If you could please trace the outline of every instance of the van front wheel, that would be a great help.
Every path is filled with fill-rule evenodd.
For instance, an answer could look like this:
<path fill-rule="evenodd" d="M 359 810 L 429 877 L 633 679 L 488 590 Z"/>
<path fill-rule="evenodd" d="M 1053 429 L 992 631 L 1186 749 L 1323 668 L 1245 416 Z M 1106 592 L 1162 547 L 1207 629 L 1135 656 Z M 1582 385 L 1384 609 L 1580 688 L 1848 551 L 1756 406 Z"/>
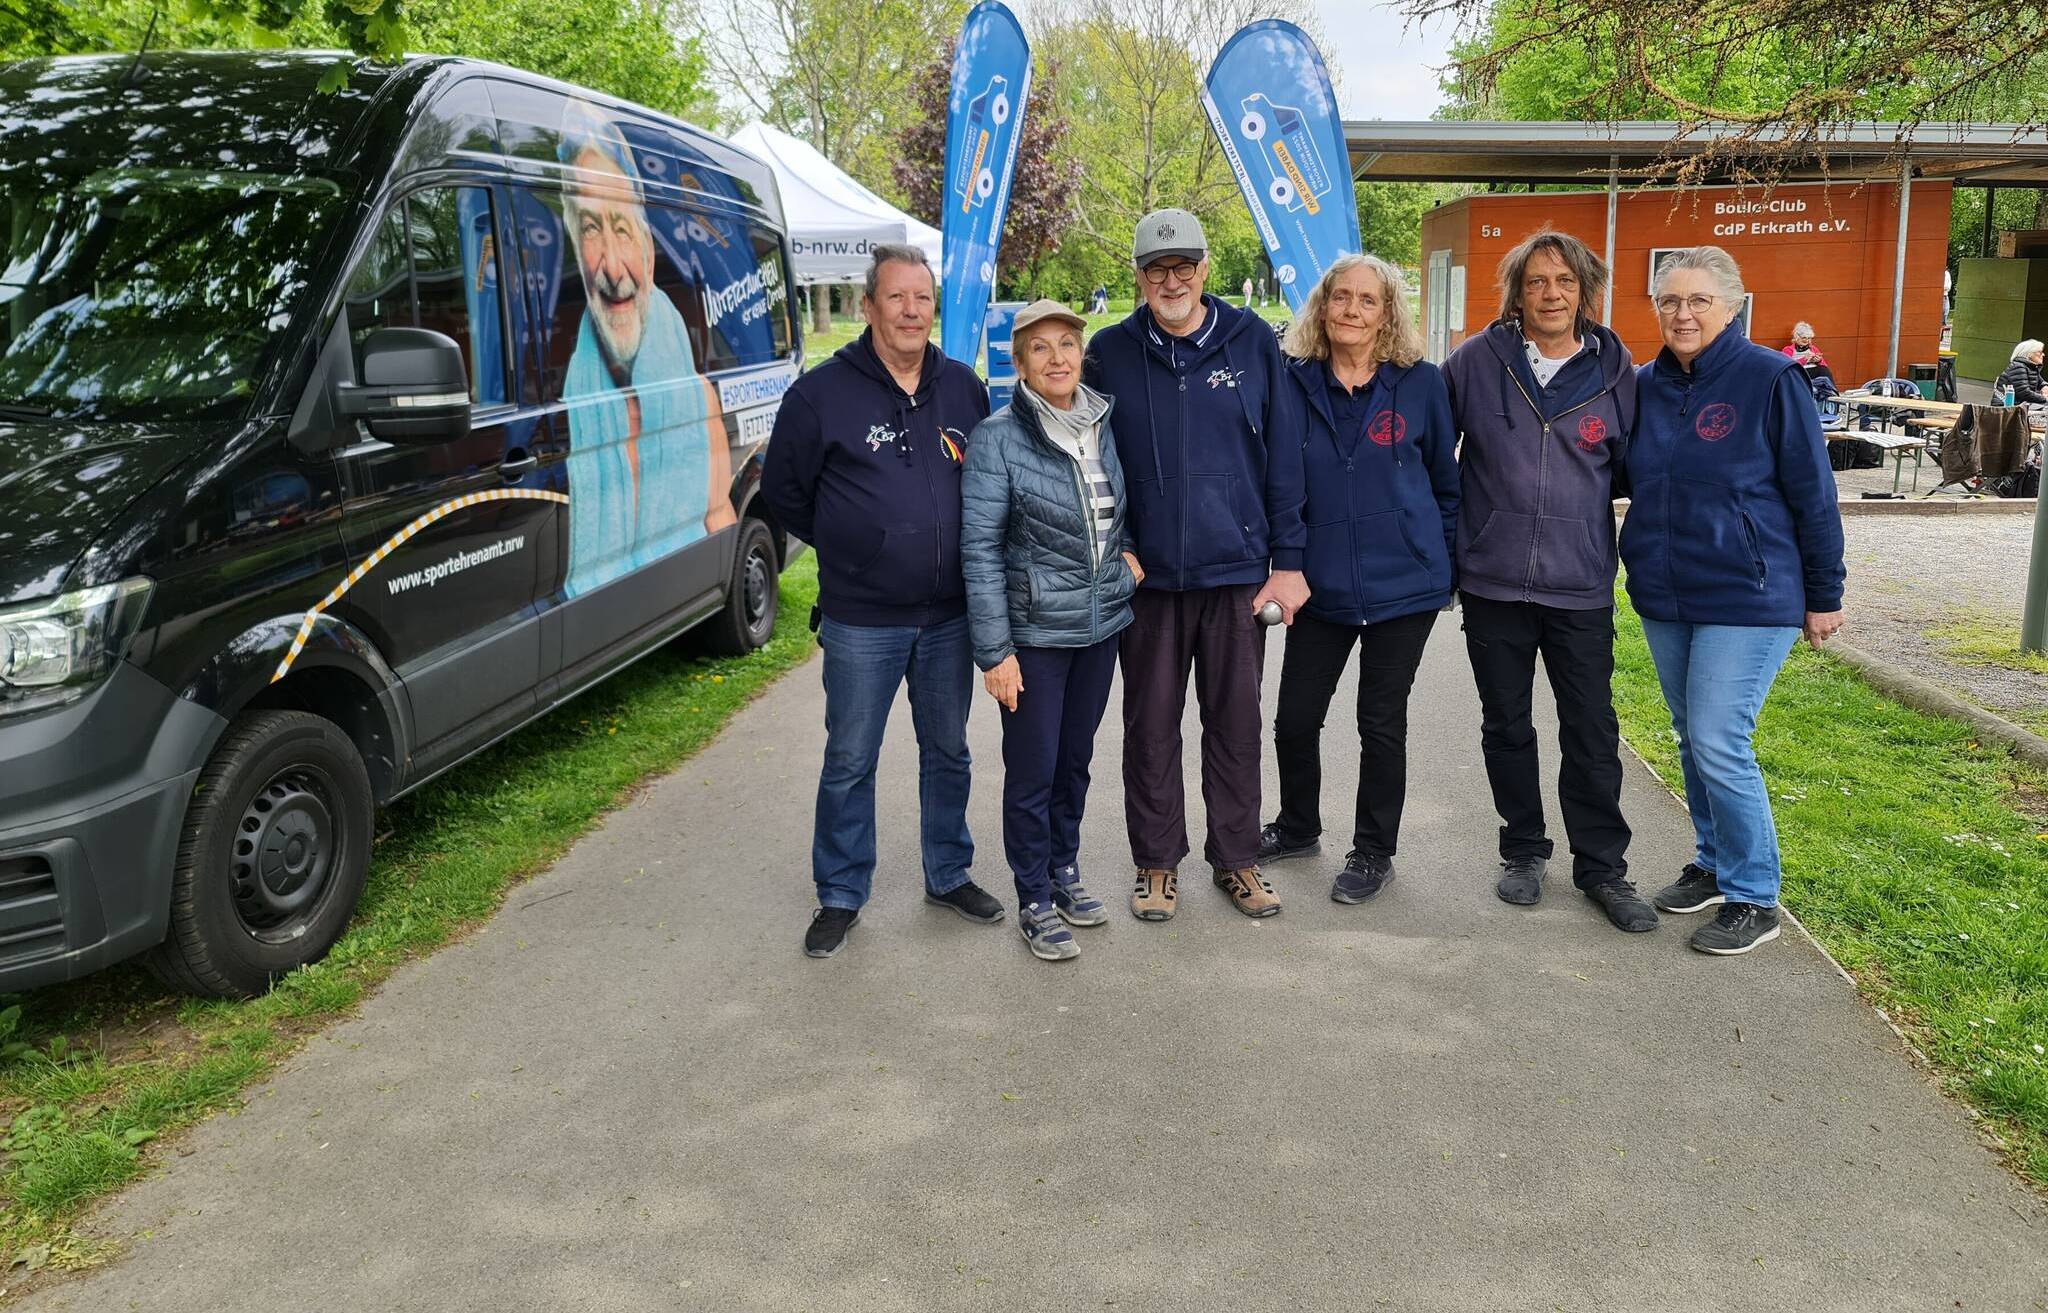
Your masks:
<path fill-rule="evenodd" d="M 371 844 L 374 802 L 367 773 L 356 747 L 338 727 L 323 718 L 298 711 L 267 710 L 250 713 L 234 722 L 203 770 L 188 809 L 174 869 L 169 935 L 147 958 L 149 969 L 169 986 L 189 993 L 222 997 L 250 997 L 263 993 L 287 972 L 322 958 L 344 931 L 364 886 Z"/>
<path fill-rule="evenodd" d="M 705 623 L 707 643 L 713 651 L 727 655 L 745 655 L 766 645 L 773 633 L 779 605 L 779 568 L 771 530 L 761 519 L 749 518 L 741 522 L 733 572 L 724 609 Z"/>

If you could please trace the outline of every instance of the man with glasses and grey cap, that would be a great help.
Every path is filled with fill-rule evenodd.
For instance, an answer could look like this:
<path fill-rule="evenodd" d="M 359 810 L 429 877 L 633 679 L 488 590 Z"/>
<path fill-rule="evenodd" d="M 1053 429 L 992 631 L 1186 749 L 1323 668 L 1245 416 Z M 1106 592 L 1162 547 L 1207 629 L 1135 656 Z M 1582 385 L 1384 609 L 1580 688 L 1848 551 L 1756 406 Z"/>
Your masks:
<path fill-rule="evenodd" d="M 1204 852 L 1219 887 L 1246 916 L 1265 917 L 1281 910 L 1276 893 L 1259 871 L 1262 736 L 1260 698 L 1265 636 L 1258 615 L 1269 603 L 1289 625 L 1310 594 L 1301 569 L 1306 536 L 1302 520 L 1301 415 L 1272 329 L 1252 313 L 1205 294 L 1209 252 L 1199 220 L 1185 209 L 1163 209 L 1144 216 L 1134 235 L 1133 260 L 1141 302 L 1127 319 L 1096 334 L 1088 346 L 1083 379 L 1116 405 L 1115 441 L 1129 492 L 1125 543 L 1140 559 L 1144 576 L 1119 653 L 1124 687 L 1126 822 L 1138 876 L 1129 906 L 1139 919 L 1166 921 L 1177 909 L 1177 864 L 1188 852 L 1180 731 L 1191 665 L 1202 718 L 1202 783 L 1208 832 Z"/>

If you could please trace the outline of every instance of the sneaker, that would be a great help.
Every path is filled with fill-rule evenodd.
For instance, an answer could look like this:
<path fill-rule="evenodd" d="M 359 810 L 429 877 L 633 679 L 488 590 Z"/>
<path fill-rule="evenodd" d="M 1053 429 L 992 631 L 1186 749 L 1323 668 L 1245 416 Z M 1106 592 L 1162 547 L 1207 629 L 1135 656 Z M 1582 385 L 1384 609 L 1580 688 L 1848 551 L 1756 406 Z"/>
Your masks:
<path fill-rule="evenodd" d="M 1725 897 L 1719 888 L 1716 875 L 1694 863 L 1687 863 L 1677 881 L 1656 893 L 1652 900 L 1656 908 L 1662 912 L 1681 915 L 1695 913 L 1725 901 Z"/>
<path fill-rule="evenodd" d="M 820 907 L 815 913 L 804 939 L 804 952 L 812 958 L 828 958 L 835 955 L 844 946 L 848 932 L 859 921 L 859 912 L 835 907 Z"/>
<path fill-rule="evenodd" d="M 1503 863 L 1504 869 L 1498 880 L 1496 892 L 1499 898 L 1511 904 L 1526 906 L 1538 904 L 1547 872 L 1547 860 L 1539 856 L 1525 855 L 1507 859 Z"/>
<path fill-rule="evenodd" d="M 1276 822 L 1263 827 L 1260 836 L 1257 858 L 1262 863 L 1318 854 L 1320 850 L 1319 839 L 1298 840 L 1288 835 Z"/>
<path fill-rule="evenodd" d="M 984 924 L 993 924 L 1004 919 L 1005 910 L 997 900 L 971 881 L 943 894 L 934 894 L 927 891 L 926 901 L 953 910 L 965 919 Z"/>
<path fill-rule="evenodd" d="M 1608 918 L 1617 928 L 1630 933 L 1640 933 L 1655 929 L 1659 922 L 1655 909 L 1641 897 L 1633 885 L 1625 879 L 1617 878 L 1592 886 L 1584 891 L 1587 897 L 1601 906 Z"/>
<path fill-rule="evenodd" d="M 1071 865 L 1052 871 L 1053 905 L 1058 915 L 1070 925 L 1081 926 L 1103 925 L 1108 919 L 1106 905 L 1086 889 L 1081 882 L 1077 867 Z"/>
<path fill-rule="evenodd" d="M 1081 954 L 1072 934 L 1061 921 L 1054 908 L 1035 903 L 1020 906 L 1019 931 L 1033 955 L 1043 960 L 1053 961 L 1077 958 Z"/>
<path fill-rule="evenodd" d="M 1162 921 L 1172 918 L 1177 908 L 1177 875 L 1176 871 L 1154 868 L 1142 868 L 1137 871 L 1136 879 L 1130 899 L 1130 909 L 1137 918 L 1150 921 Z"/>
<path fill-rule="evenodd" d="M 1395 875 L 1391 857 L 1375 854 L 1363 854 L 1354 849 L 1347 855 L 1345 865 L 1333 884 L 1330 897 L 1334 901 L 1347 904 L 1360 904 L 1374 897 L 1393 881 Z"/>
<path fill-rule="evenodd" d="M 1690 946 L 1700 952 L 1723 956 L 1746 954 L 1758 945 L 1780 937 L 1778 909 L 1740 902 L 1728 901 L 1723 903 L 1712 922 L 1695 931 L 1690 940 Z"/>
<path fill-rule="evenodd" d="M 1228 894 L 1238 910 L 1250 917 L 1261 918 L 1277 914 L 1281 909 L 1280 901 L 1272 886 L 1263 876 L 1257 866 L 1228 870 L 1216 867 L 1213 878 L 1216 887 Z"/>

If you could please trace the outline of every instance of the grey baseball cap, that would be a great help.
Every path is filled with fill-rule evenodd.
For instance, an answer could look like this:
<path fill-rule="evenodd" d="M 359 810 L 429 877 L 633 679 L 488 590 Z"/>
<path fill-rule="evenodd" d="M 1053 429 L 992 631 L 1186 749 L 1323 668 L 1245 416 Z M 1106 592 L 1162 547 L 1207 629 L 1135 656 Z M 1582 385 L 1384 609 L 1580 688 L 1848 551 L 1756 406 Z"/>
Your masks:
<path fill-rule="evenodd" d="M 1137 224 L 1134 236 L 1133 264 L 1142 268 L 1164 257 L 1176 257 L 1198 262 L 1207 256 L 1207 243 L 1201 224 L 1194 214 L 1184 209 L 1168 208 L 1154 211 L 1144 216 Z"/>

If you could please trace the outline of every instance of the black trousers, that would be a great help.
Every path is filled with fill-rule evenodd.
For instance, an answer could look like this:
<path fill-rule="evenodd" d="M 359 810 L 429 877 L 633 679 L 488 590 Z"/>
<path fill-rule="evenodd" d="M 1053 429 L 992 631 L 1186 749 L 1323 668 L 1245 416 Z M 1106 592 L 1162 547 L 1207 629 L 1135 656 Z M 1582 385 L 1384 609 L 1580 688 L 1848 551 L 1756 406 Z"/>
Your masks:
<path fill-rule="evenodd" d="M 1619 807 L 1622 778 L 1617 720 L 1611 693 L 1614 630 L 1612 606 L 1573 611 L 1526 602 L 1503 602 L 1463 594 L 1464 632 L 1482 706 L 1482 749 L 1500 826 L 1498 848 L 1504 860 L 1529 854 L 1549 859 L 1554 847 L 1547 835 L 1540 783 L 1538 745 L 1531 712 L 1535 661 L 1539 652 L 1558 708 L 1560 758 L 1558 792 L 1573 860 L 1573 883 L 1582 889 L 1627 875 L 1626 851 L 1632 835 Z"/>
<path fill-rule="evenodd" d="M 1281 799 L 1277 824 L 1288 837 L 1302 842 L 1320 836 L 1320 736 L 1332 697 L 1355 644 L 1359 651 L 1357 722 L 1360 744 L 1359 775 L 1352 844 L 1362 855 L 1393 856 L 1405 798 L 1408 697 L 1437 613 L 1433 610 L 1365 626 L 1337 625 L 1301 614 L 1288 629 L 1275 724 L 1275 743 Z"/>
<path fill-rule="evenodd" d="M 1261 752 L 1260 697 L 1265 635 L 1250 606 L 1258 586 L 1246 584 L 1179 592 L 1141 588 L 1132 599 L 1134 621 L 1121 635 L 1125 738 L 1123 769 L 1127 831 L 1136 867 L 1172 870 L 1189 851 L 1182 751 L 1182 722 L 1191 669 L 1201 721 L 1201 781 L 1206 817 L 1205 859 L 1213 866 L 1237 870 L 1256 865 L 1260 826 Z"/>

